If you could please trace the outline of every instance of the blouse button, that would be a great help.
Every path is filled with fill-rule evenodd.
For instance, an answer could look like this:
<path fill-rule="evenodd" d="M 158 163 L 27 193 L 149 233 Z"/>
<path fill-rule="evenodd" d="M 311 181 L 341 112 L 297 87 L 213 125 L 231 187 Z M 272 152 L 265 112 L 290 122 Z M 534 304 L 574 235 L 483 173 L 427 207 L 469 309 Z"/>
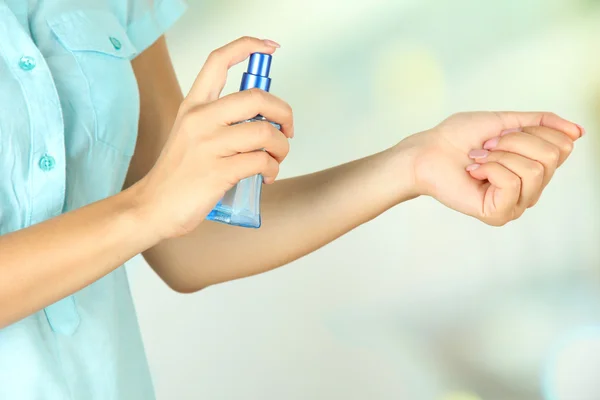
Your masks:
<path fill-rule="evenodd" d="M 20 58 L 19 62 L 19 66 L 22 70 L 27 71 L 29 71 L 35 68 L 36 64 L 36 62 L 34 58 L 29 56 L 24 56 Z"/>
<path fill-rule="evenodd" d="M 118 39 L 114 37 L 111 37 L 109 38 L 111 43 L 116 50 L 120 50 L 122 48 L 122 44 L 121 43 Z"/>
<path fill-rule="evenodd" d="M 48 172 L 55 168 L 55 158 L 49 155 L 45 155 L 40 158 L 39 165 L 40 169 L 44 171 L 44 172 Z"/>

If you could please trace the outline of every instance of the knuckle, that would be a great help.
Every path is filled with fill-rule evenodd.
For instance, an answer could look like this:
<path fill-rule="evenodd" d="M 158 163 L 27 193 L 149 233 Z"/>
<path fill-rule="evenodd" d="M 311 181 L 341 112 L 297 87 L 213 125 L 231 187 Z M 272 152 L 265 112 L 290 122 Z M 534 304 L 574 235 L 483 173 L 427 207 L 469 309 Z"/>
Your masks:
<path fill-rule="evenodd" d="M 293 117 L 293 109 L 291 105 L 289 103 L 285 102 L 284 103 L 284 111 L 286 115 L 286 116 Z"/>
<path fill-rule="evenodd" d="M 513 221 L 519 219 L 524 213 L 526 209 L 526 207 L 520 206 L 518 208 L 514 209 L 512 214 L 511 221 Z"/>
<path fill-rule="evenodd" d="M 507 224 L 510 221 L 506 218 L 502 217 L 497 217 L 493 218 L 489 218 L 484 221 L 487 224 L 494 227 L 501 227 Z"/>
<path fill-rule="evenodd" d="M 253 101 L 263 101 L 266 96 L 266 92 L 258 88 L 252 88 L 245 91 L 246 92 L 248 97 Z"/>
<path fill-rule="evenodd" d="M 251 36 L 243 35 L 245 36 L 241 36 L 238 40 L 241 42 L 245 43 L 249 43 L 254 41 L 254 38 L 250 37 Z"/>
<path fill-rule="evenodd" d="M 282 156 L 285 158 L 289 154 L 290 150 L 290 146 L 289 141 L 286 140 L 283 148 L 283 152 Z"/>
<path fill-rule="evenodd" d="M 498 227 L 502 227 L 509 223 L 511 220 L 508 218 L 501 218 L 503 219 L 498 219 L 495 226 Z"/>
<path fill-rule="evenodd" d="M 178 111 L 178 116 L 181 117 L 191 109 L 194 107 L 193 102 L 187 97 L 185 97 L 180 104 Z"/>
<path fill-rule="evenodd" d="M 203 105 L 199 102 L 195 99 L 189 96 L 185 96 L 179 105 L 178 111 L 178 115 L 182 115 L 187 113 L 195 111 Z"/>
<path fill-rule="evenodd" d="M 530 170 L 531 175 L 536 178 L 540 178 L 544 176 L 545 169 L 543 165 L 543 164 L 540 163 L 536 161 L 535 161 L 531 163 Z"/>
<path fill-rule="evenodd" d="M 210 54 L 209 52 L 208 60 L 210 60 L 212 61 L 221 59 L 223 54 L 223 49 L 221 48 L 213 50 Z"/>
<path fill-rule="evenodd" d="M 280 164 L 276 162 L 269 162 L 269 167 L 271 170 L 273 177 L 275 177 L 277 176 L 279 172 Z"/>
<path fill-rule="evenodd" d="M 294 117 L 294 115 L 293 108 L 287 103 L 285 103 L 285 117 L 286 117 L 291 121 L 293 121 Z"/>
<path fill-rule="evenodd" d="M 271 127 L 269 123 L 261 121 L 257 121 L 252 123 L 254 126 L 254 134 L 258 136 L 261 142 L 265 142 L 272 138 L 273 135 Z"/>
<path fill-rule="evenodd" d="M 560 156 L 560 151 L 558 147 L 554 146 L 549 146 L 548 150 L 547 151 L 547 157 L 550 162 L 554 164 L 558 163 Z"/>
<path fill-rule="evenodd" d="M 267 169 L 270 163 L 270 159 L 271 157 L 266 152 L 262 151 L 257 151 L 255 156 L 257 164 L 260 170 L 263 171 Z"/>
<path fill-rule="evenodd" d="M 494 117 L 499 121 L 504 122 L 505 120 L 505 118 L 502 112 L 498 111 L 491 111 L 491 113 L 490 115 Z"/>
<path fill-rule="evenodd" d="M 562 144 L 560 149 L 564 154 L 568 155 L 573 151 L 574 147 L 574 142 L 570 140 L 564 140 Z"/>
<path fill-rule="evenodd" d="M 180 108 L 178 118 L 182 127 L 187 127 L 192 124 L 192 121 L 194 114 L 191 107 L 187 107 L 183 108 Z"/>
<path fill-rule="evenodd" d="M 507 225 L 507 224 L 515 219 L 518 212 L 516 209 L 512 208 L 503 212 L 499 215 L 498 216 L 495 221 L 495 226 L 500 227 Z"/>
<path fill-rule="evenodd" d="M 528 208 L 531 208 L 535 206 L 538 202 L 539 201 L 539 197 L 537 198 L 530 203 L 532 204 L 528 205 L 527 209 Z"/>
<path fill-rule="evenodd" d="M 204 117 L 205 113 L 206 105 L 198 103 L 186 97 L 181 104 L 178 111 L 178 117 L 186 120 L 190 120 L 194 119 L 199 116 Z"/>
<path fill-rule="evenodd" d="M 274 182 L 277 177 L 279 173 L 279 164 L 277 163 L 273 163 L 273 165 L 270 169 L 269 172 L 270 182 Z"/>
<path fill-rule="evenodd" d="M 186 106 L 180 108 L 179 113 L 179 118 L 181 122 L 182 126 L 187 127 L 196 123 L 197 118 L 201 117 L 203 113 L 203 109 L 201 106 L 189 104 L 186 104 Z"/>

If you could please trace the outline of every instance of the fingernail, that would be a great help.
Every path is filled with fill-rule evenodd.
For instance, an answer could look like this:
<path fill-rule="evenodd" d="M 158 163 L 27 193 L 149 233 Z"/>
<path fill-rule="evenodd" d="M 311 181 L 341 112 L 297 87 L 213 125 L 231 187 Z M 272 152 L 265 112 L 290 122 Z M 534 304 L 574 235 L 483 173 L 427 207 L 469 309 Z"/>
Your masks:
<path fill-rule="evenodd" d="M 500 135 L 500 136 L 504 136 L 511 133 L 518 132 L 522 131 L 522 128 L 510 128 L 512 129 L 507 129 L 502 131 Z"/>
<path fill-rule="evenodd" d="M 474 159 L 478 159 L 487 157 L 489 153 L 490 152 L 486 150 L 482 150 L 478 149 L 479 150 L 471 150 L 468 155 L 470 158 Z"/>
<path fill-rule="evenodd" d="M 280 48 L 282 46 L 276 42 L 271 40 L 265 39 L 262 41 L 268 46 L 276 48 Z"/>
<path fill-rule="evenodd" d="M 578 124 L 574 124 L 579 128 L 581 135 L 582 138 L 586 133 L 586 132 L 585 128 Z"/>
<path fill-rule="evenodd" d="M 466 171 L 470 172 L 471 171 L 478 169 L 480 166 L 480 164 L 472 164 L 466 167 Z"/>
<path fill-rule="evenodd" d="M 487 150 L 489 150 L 493 149 L 497 146 L 500 139 L 500 137 L 497 137 L 490 139 L 484 143 L 483 148 Z"/>

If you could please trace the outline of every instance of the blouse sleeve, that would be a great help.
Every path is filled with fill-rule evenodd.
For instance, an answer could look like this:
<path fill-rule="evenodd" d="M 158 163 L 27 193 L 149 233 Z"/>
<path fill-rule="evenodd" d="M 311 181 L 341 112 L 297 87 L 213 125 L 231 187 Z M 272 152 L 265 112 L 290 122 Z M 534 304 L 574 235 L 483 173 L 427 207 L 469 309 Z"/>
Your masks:
<path fill-rule="evenodd" d="M 149 47 L 173 25 L 183 14 L 187 8 L 187 3 L 183 0 L 128 0 L 127 21 L 126 29 L 129 38 L 136 48 L 138 54 L 140 54 Z"/>

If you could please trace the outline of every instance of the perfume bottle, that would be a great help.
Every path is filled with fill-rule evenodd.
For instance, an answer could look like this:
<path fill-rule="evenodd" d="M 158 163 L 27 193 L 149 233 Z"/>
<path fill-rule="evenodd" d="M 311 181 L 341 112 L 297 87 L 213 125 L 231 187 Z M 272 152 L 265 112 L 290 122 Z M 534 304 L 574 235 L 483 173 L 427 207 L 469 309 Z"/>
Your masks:
<path fill-rule="evenodd" d="M 262 175 L 257 175 L 241 180 L 238 184 L 228 191 L 211 212 L 207 215 L 206 219 L 236 226 L 251 228 L 259 228 L 261 225 L 260 202 L 263 180 Z M 250 57 L 247 70 L 243 75 L 240 87 L 240 91 L 254 88 L 259 88 L 268 92 L 270 88 L 271 79 L 269 77 L 272 56 L 268 54 L 258 53 L 253 53 Z M 263 116 L 259 115 L 251 119 L 237 123 L 251 123 L 257 121 L 266 121 Z M 280 130 L 280 125 L 271 121 L 268 121 Z"/>

